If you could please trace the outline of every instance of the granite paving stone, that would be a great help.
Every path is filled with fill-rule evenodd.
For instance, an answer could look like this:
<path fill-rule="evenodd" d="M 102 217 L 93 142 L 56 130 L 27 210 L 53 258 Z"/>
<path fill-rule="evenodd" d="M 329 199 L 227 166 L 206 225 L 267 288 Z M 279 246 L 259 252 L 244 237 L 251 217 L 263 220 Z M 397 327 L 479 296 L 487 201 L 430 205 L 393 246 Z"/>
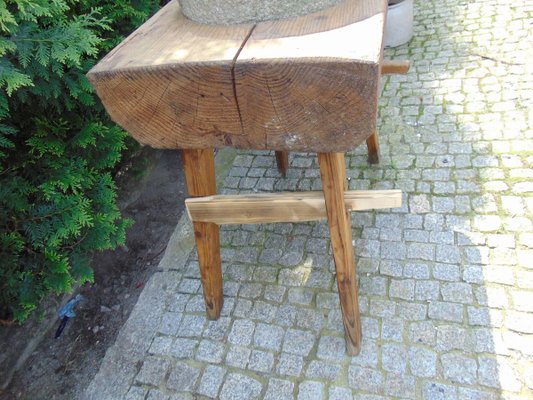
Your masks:
<path fill-rule="evenodd" d="M 294 383 L 290 381 L 275 378 L 271 378 L 268 384 L 268 388 L 264 398 L 266 400 L 293 400 Z"/>
<path fill-rule="evenodd" d="M 153 341 L 150 347 L 149 352 L 152 354 L 160 355 L 164 355 L 169 353 L 172 345 L 173 339 L 172 337 L 162 336 L 156 336 L 153 340 Z"/>
<path fill-rule="evenodd" d="M 159 390 L 155 390 L 153 389 L 148 392 L 147 400 L 169 400 L 170 398 L 170 396 L 169 395 L 164 393 Z"/>
<path fill-rule="evenodd" d="M 361 277 L 359 284 L 359 289 L 361 294 L 373 296 L 383 296 L 386 294 L 387 286 L 388 279 L 384 277 Z"/>
<path fill-rule="evenodd" d="M 413 278 L 421 280 L 425 279 L 429 279 L 430 276 L 428 264 L 418 263 L 406 263 L 404 267 L 403 274 L 406 278 Z"/>
<path fill-rule="evenodd" d="M 388 373 L 384 385 L 384 393 L 390 397 L 415 398 L 415 393 L 416 389 L 415 384 L 415 379 L 413 376 L 404 374 L 396 373 Z"/>
<path fill-rule="evenodd" d="M 177 336 L 186 337 L 193 337 L 197 335 L 202 333 L 207 320 L 205 315 L 184 315 L 182 319 L 179 327 L 176 334 Z"/>
<path fill-rule="evenodd" d="M 381 359 L 383 370 L 390 372 L 398 373 L 400 374 L 406 372 L 407 360 L 407 350 L 405 346 L 400 344 L 383 344 L 381 347 L 382 361 Z"/>
<path fill-rule="evenodd" d="M 205 330 L 203 336 L 210 339 L 215 340 L 221 341 L 227 336 L 231 322 L 231 318 L 227 317 L 221 317 L 217 320 L 209 320 Z"/>
<path fill-rule="evenodd" d="M 464 311 L 463 306 L 460 304 L 448 302 L 433 301 L 429 303 L 429 317 L 433 319 L 445 321 L 461 322 L 463 321 Z"/>
<path fill-rule="evenodd" d="M 243 318 L 247 318 L 250 316 L 250 312 L 253 306 L 253 304 L 252 300 L 240 298 L 239 297 L 236 301 L 234 310 L 233 315 L 236 317 Z"/>
<path fill-rule="evenodd" d="M 414 300 L 415 281 L 410 279 L 398 280 L 394 279 L 390 281 L 389 292 L 389 296 L 392 298 L 398 298 L 406 300 Z"/>
<path fill-rule="evenodd" d="M 443 300 L 446 301 L 461 303 L 470 304 L 473 302 L 473 293 L 470 284 L 466 283 L 459 282 L 457 283 L 445 283 L 441 285 L 441 292 Z"/>
<path fill-rule="evenodd" d="M 305 308 L 296 308 L 296 326 L 305 330 L 310 330 L 318 332 L 322 329 L 325 324 L 325 315 L 321 312 L 317 310 L 313 309 Z"/>
<path fill-rule="evenodd" d="M 181 338 L 176 338 L 170 349 L 169 354 L 178 359 L 183 358 L 191 358 L 194 352 L 198 345 L 198 341 L 193 339 Z"/>
<path fill-rule="evenodd" d="M 358 357 L 353 357 L 350 364 L 358 365 L 364 367 L 371 367 L 375 368 L 377 366 L 378 362 L 379 348 L 376 341 L 371 339 L 364 341 L 361 347 L 361 350 Z"/>
<path fill-rule="evenodd" d="M 433 277 L 439 280 L 446 281 L 458 281 L 461 277 L 461 273 L 459 265 L 453 264 L 446 264 L 436 263 L 433 267 Z"/>
<path fill-rule="evenodd" d="M 281 376 L 292 376 L 296 377 L 300 375 L 303 367 L 303 357 L 295 355 L 285 353 L 281 353 L 277 367 L 277 373 Z"/>
<path fill-rule="evenodd" d="M 429 321 L 423 321 L 421 322 L 414 322 L 410 323 L 409 332 L 409 341 L 414 344 L 421 344 L 429 346 L 434 346 L 436 342 L 436 328 L 433 322 Z"/>
<path fill-rule="evenodd" d="M 383 373 L 378 370 L 364 367 L 354 366 L 350 366 L 348 372 L 348 384 L 352 389 L 357 390 L 364 391 L 372 393 L 379 394 L 383 392 Z"/>
<path fill-rule="evenodd" d="M 313 381 L 304 381 L 299 384 L 299 388 L 297 400 L 320 400 L 325 399 L 325 386 L 323 382 Z"/>
<path fill-rule="evenodd" d="M 393 301 L 387 300 L 371 299 L 370 304 L 370 314 L 374 316 L 383 317 L 390 317 L 394 316 L 396 312 L 396 308 L 397 304 Z"/>
<path fill-rule="evenodd" d="M 230 373 L 225 381 L 220 394 L 220 400 L 249 400 L 258 399 L 262 389 L 262 384 L 257 380 L 242 374 Z"/>
<path fill-rule="evenodd" d="M 407 255 L 409 259 L 415 260 L 419 259 L 421 260 L 434 261 L 435 255 L 435 245 L 431 244 L 414 242 L 407 244 Z"/>
<path fill-rule="evenodd" d="M 474 400 L 496 400 L 499 396 L 493 392 L 491 392 L 484 390 L 473 389 L 469 388 L 459 387 L 458 390 L 458 397 L 462 399 L 462 398 Z"/>
<path fill-rule="evenodd" d="M 258 347 L 275 351 L 280 350 L 285 332 L 283 328 L 275 325 L 270 325 L 261 323 L 256 326 L 254 337 L 254 345 L 258 346 Z"/>
<path fill-rule="evenodd" d="M 254 332 L 255 326 L 254 322 L 247 320 L 235 320 L 228 338 L 229 342 L 236 345 L 246 345 L 250 344 Z"/>
<path fill-rule="evenodd" d="M 306 377 L 310 378 L 314 378 L 325 379 L 329 381 L 335 381 L 341 370 L 340 366 L 336 364 L 315 360 L 313 360 L 309 365 L 306 372 Z"/>
<path fill-rule="evenodd" d="M 254 299 L 261 297 L 263 288 L 263 285 L 262 285 L 258 283 L 246 283 L 241 285 L 239 292 L 239 297 Z"/>
<path fill-rule="evenodd" d="M 288 329 L 286 333 L 282 349 L 285 352 L 299 355 L 303 356 L 307 356 L 313 347 L 315 343 L 315 336 L 311 332 L 295 329 Z"/>
<path fill-rule="evenodd" d="M 316 298 L 316 304 L 318 308 L 335 309 L 339 308 L 337 307 L 339 299 L 338 294 L 334 293 L 326 292 L 327 293 L 322 292 L 321 293 L 317 293 Z"/>
<path fill-rule="evenodd" d="M 132 386 L 129 390 L 125 397 L 125 400 L 143 400 L 145 399 L 148 392 L 148 390 L 147 389 L 136 386 Z"/>
<path fill-rule="evenodd" d="M 378 319 L 369 317 L 362 316 L 361 318 L 361 322 L 362 328 L 365 333 L 365 336 L 369 338 L 378 338 L 380 333 L 379 332 L 379 323 Z"/>
<path fill-rule="evenodd" d="M 250 359 L 248 364 L 248 368 L 255 371 L 267 373 L 271 371 L 273 367 L 274 361 L 274 357 L 272 353 L 258 350 L 253 350 L 251 353 Z"/>
<path fill-rule="evenodd" d="M 186 306 L 186 307 L 185 311 L 188 312 L 192 313 L 197 312 L 203 312 L 205 309 L 205 303 L 203 297 L 203 295 L 199 294 L 191 296 L 191 297 Z"/>
<path fill-rule="evenodd" d="M 398 315 L 405 320 L 410 321 L 414 321 L 425 320 L 428 314 L 428 306 L 425 304 L 406 302 L 402 302 L 404 303 L 399 303 L 398 308 Z"/>
<path fill-rule="evenodd" d="M 470 331 L 460 326 L 443 324 L 436 327 L 436 344 L 435 348 L 440 351 L 447 351 L 455 349 L 466 351 L 472 350 L 472 339 Z"/>
<path fill-rule="evenodd" d="M 413 347 L 415 346 L 409 348 L 409 367 L 413 375 L 419 377 L 432 377 L 436 375 L 437 371 L 437 353 L 433 350 L 428 349 L 423 347 Z"/>
<path fill-rule="evenodd" d="M 212 363 L 219 363 L 222 361 L 225 351 L 225 347 L 223 343 L 219 341 L 206 340 L 202 340 L 198 348 L 196 355 L 196 360 Z"/>
<path fill-rule="evenodd" d="M 403 320 L 399 318 L 383 318 L 381 328 L 381 338 L 384 340 L 399 342 L 403 342 L 404 325 L 405 325 Z"/>
<path fill-rule="evenodd" d="M 327 360 L 337 360 L 345 356 L 345 343 L 343 337 L 331 336 L 321 336 L 318 346 L 317 355 L 319 358 Z"/>
<path fill-rule="evenodd" d="M 231 346 L 227 354 L 225 363 L 230 366 L 245 369 L 248 363 L 251 352 L 250 348 L 245 347 L 235 346 Z"/>
<path fill-rule="evenodd" d="M 224 375 L 226 374 L 226 370 L 221 367 L 210 365 L 208 365 L 203 373 L 198 391 L 199 394 L 211 398 L 217 398 L 219 390 L 223 381 Z"/>
<path fill-rule="evenodd" d="M 192 391 L 200 374 L 200 370 L 184 362 L 177 362 L 172 369 L 167 382 L 166 386 L 171 389 L 182 392 L 187 392 Z"/>
<path fill-rule="evenodd" d="M 161 321 L 159 325 L 158 332 L 168 335 L 175 335 L 178 330 L 182 318 L 182 314 L 180 313 L 167 312 L 162 316 Z"/>
<path fill-rule="evenodd" d="M 449 384 L 443 384 L 438 382 L 424 381 L 422 389 L 422 396 L 424 400 L 459 400 L 457 387 Z"/>
<path fill-rule="evenodd" d="M 415 282 L 415 299 L 418 300 L 425 301 L 434 300 L 438 300 L 440 295 L 440 282 L 431 280 L 427 281 L 419 280 Z"/>
<path fill-rule="evenodd" d="M 304 305 L 309 305 L 312 301 L 314 296 L 314 292 L 312 290 L 303 288 L 291 288 L 288 292 L 288 297 L 287 299 L 289 303 Z"/>
<path fill-rule="evenodd" d="M 476 383 L 477 377 L 477 363 L 475 359 L 458 354 L 452 353 L 447 353 L 441 356 L 441 360 L 444 376 L 453 382 L 472 385 Z"/>
<path fill-rule="evenodd" d="M 164 379 L 167 372 L 170 366 L 169 361 L 164 359 L 150 356 L 145 359 L 140 370 L 135 379 L 138 383 L 146 385 L 154 386 L 158 387 Z"/>
<path fill-rule="evenodd" d="M 334 386 L 330 386 L 328 396 L 329 394 L 329 400 L 350 400 L 353 398 L 352 391 L 349 389 L 344 387 Z"/>
<path fill-rule="evenodd" d="M 264 299 L 268 301 L 279 303 L 283 301 L 284 296 L 286 292 L 286 288 L 284 287 L 276 286 L 272 285 L 268 285 L 265 289 L 264 294 Z"/>

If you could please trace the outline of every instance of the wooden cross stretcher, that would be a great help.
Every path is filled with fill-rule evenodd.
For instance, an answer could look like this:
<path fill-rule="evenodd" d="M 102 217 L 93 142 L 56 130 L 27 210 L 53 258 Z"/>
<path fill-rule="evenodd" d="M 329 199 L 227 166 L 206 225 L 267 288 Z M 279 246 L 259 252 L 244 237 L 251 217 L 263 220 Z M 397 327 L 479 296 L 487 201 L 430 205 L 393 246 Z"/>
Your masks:
<path fill-rule="evenodd" d="M 396 190 L 347 191 L 344 153 L 367 141 L 370 163 L 378 163 L 377 106 L 380 76 L 386 73 L 405 73 L 410 65 L 406 62 L 383 62 L 383 32 L 387 6 L 387 0 L 347 0 L 324 11 L 290 19 L 232 26 L 201 25 L 184 18 L 175 0 L 167 5 L 111 52 L 87 74 L 112 119 L 140 142 L 158 148 L 181 149 L 188 191 L 191 198 L 186 201 L 189 216 L 193 222 L 207 315 L 214 320 L 220 316 L 223 300 L 219 232 L 219 224 L 231 224 L 308 221 L 328 218 L 348 353 L 354 355 L 360 351 L 361 333 L 350 211 L 401 206 L 401 192 Z M 214 149 L 227 146 L 249 149 L 275 150 L 278 167 L 283 175 L 288 167 L 288 151 L 318 152 L 323 192 L 285 193 L 230 196 L 216 196 Z"/>

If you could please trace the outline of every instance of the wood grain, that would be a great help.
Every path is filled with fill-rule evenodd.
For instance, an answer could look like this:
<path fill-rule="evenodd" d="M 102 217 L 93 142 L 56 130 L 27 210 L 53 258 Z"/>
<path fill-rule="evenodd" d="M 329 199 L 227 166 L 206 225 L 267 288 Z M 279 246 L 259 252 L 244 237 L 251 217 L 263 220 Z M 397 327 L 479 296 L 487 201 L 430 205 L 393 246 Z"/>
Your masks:
<path fill-rule="evenodd" d="M 289 152 L 285 151 L 276 151 L 275 154 L 277 167 L 282 176 L 285 177 L 289 166 Z"/>
<path fill-rule="evenodd" d="M 223 301 L 222 272 L 221 268 L 220 249 L 219 226 L 213 223 L 205 222 L 193 222 L 197 250 L 206 310 L 209 319 L 218 319 L 222 308 Z M 204 196 L 216 193 L 216 185 L 214 155 L 211 149 L 203 150 L 183 150 L 182 157 L 188 191 L 190 196 Z"/>
<path fill-rule="evenodd" d="M 410 67 L 410 61 L 404 60 L 384 60 L 381 64 L 381 74 L 405 74 L 409 71 Z"/>
<path fill-rule="evenodd" d="M 302 17 L 253 25 L 222 26 L 202 25 L 186 19 L 181 13 L 178 3 L 173 0 L 97 64 L 87 75 L 112 118 L 140 142 L 158 148 L 219 148 L 229 146 L 239 148 L 307 151 L 312 152 L 352 150 L 375 130 L 384 20 L 386 11 L 386 0 L 347 0 L 336 7 Z"/>
<path fill-rule="evenodd" d="M 212 222 L 220 225 L 227 224 L 256 224 L 282 222 L 292 222 L 313 221 L 327 218 L 326 208 L 323 192 L 291 192 L 239 195 L 222 195 L 192 198 L 186 199 L 185 203 L 190 219 L 194 221 Z M 402 195 L 400 190 L 344 191 L 344 207 L 349 211 L 360 211 L 365 210 L 401 207 Z"/>
<path fill-rule="evenodd" d="M 366 143 L 368 151 L 368 157 L 367 159 L 369 164 L 378 164 L 379 162 L 379 136 L 378 131 L 375 131 L 372 135 L 367 138 Z"/>
<path fill-rule="evenodd" d="M 238 57 L 235 67 L 236 92 L 241 111 L 244 130 L 256 137 L 264 137 L 267 149 L 313 152 L 347 151 L 354 148 L 366 139 L 376 128 L 378 92 L 386 2 L 370 0 L 351 0 L 329 10 L 290 20 L 258 23 Z"/>
<path fill-rule="evenodd" d="M 141 143 L 158 148 L 207 148 L 231 146 L 247 147 L 250 140 L 243 132 L 235 96 L 232 69 L 235 56 L 254 25 L 244 25 L 231 27 L 200 25 L 185 18 L 181 13 L 177 1 L 172 1 L 162 9 L 96 65 L 87 75 L 111 117 Z"/>
<path fill-rule="evenodd" d="M 359 310 L 356 271 L 352 241 L 351 218 L 345 207 L 343 190 L 344 185 L 340 178 L 344 175 L 341 170 L 345 169 L 344 153 L 318 153 L 320 169 L 332 246 L 336 269 L 336 273 L 341 309 L 345 331 L 345 336 L 347 351 L 349 355 L 358 355 L 361 349 L 362 333 Z"/>

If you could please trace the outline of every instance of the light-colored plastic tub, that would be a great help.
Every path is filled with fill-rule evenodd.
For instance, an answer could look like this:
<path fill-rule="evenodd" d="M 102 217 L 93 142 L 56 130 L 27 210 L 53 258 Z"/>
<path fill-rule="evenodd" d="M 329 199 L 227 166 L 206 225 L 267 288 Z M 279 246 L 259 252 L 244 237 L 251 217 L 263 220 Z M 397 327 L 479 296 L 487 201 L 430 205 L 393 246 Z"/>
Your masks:
<path fill-rule="evenodd" d="M 387 17 L 384 42 L 386 47 L 395 47 L 406 43 L 413 37 L 413 0 L 404 0 L 399 3 L 389 6 Z"/>

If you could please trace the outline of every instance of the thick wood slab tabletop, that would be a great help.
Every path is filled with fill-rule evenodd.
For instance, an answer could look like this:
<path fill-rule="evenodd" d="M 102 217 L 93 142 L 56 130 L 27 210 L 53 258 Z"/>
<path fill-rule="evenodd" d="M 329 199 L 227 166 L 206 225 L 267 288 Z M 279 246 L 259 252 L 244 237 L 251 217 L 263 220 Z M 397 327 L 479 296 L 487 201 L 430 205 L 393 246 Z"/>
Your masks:
<path fill-rule="evenodd" d="M 386 4 L 387 0 L 348 0 L 326 10 L 298 18 L 232 26 L 201 25 L 184 18 L 176 0 L 168 4 L 106 56 L 87 75 L 112 118 L 140 142 L 158 148 L 203 148 L 226 147 L 322 152 L 343 152 L 354 148 L 375 131 Z"/>

